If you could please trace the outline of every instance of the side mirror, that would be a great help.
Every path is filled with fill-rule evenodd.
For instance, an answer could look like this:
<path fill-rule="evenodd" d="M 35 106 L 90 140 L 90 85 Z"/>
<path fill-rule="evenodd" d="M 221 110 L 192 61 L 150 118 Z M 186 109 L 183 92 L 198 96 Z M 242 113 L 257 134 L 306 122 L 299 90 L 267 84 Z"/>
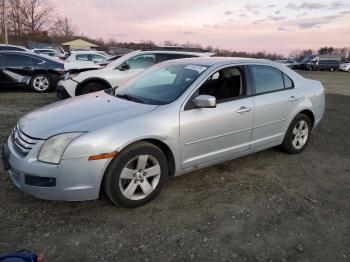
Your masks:
<path fill-rule="evenodd" d="M 193 101 L 193 103 L 197 106 L 195 107 L 202 108 L 215 108 L 216 106 L 216 98 L 214 96 L 206 95 L 198 95 Z"/>
<path fill-rule="evenodd" d="M 126 64 L 122 64 L 119 68 L 120 71 L 126 71 L 130 69 L 130 65 L 125 63 Z"/>

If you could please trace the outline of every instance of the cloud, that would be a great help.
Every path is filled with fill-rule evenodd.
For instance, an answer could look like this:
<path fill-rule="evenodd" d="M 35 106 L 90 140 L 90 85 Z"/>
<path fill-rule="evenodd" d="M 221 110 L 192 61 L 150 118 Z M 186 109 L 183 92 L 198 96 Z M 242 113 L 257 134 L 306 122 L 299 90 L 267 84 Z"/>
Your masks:
<path fill-rule="evenodd" d="M 212 27 L 208 24 L 204 24 L 203 27 Z"/>
<path fill-rule="evenodd" d="M 237 16 L 241 18 L 246 18 L 247 16 L 247 14 L 241 14 L 239 15 Z"/>
<path fill-rule="evenodd" d="M 348 11 L 342 11 L 338 13 L 341 14 L 343 15 L 346 14 L 350 14 L 350 10 L 346 10 Z"/>
<path fill-rule="evenodd" d="M 271 4 L 266 7 L 268 8 L 273 8 L 277 6 L 275 4 Z"/>
<path fill-rule="evenodd" d="M 261 20 L 256 20 L 251 24 L 256 24 L 254 25 L 260 24 L 264 24 L 262 23 L 266 22 L 266 19 L 259 19 Z"/>
<path fill-rule="evenodd" d="M 329 21 L 311 21 L 309 22 L 303 22 L 298 24 L 299 29 L 303 30 L 306 29 L 316 28 L 320 28 L 320 25 L 325 24 L 329 23 L 327 22 Z"/>
<path fill-rule="evenodd" d="M 182 32 L 183 34 L 188 35 L 192 35 L 197 33 L 198 32 L 190 31 L 186 31 Z"/>
<path fill-rule="evenodd" d="M 259 11 L 257 11 L 261 8 L 260 5 L 258 5 L 246 4 L 244 7 L 246 10 L 255 14 L 259 14 Z"/>
<path fill-rule="evenodd" d="M 314 2 L 305 2 L 300 5 L 296 5 L 295 3 L 289 3 L 286 7 L 286 8 L 295 10 L 306 9 L 310 10 L 315 9 L 321 9 L 326 8 L 326 5 Z"/>
<path fill-rule="evenodd" d="M 276 30 L 282 32 L 289 32 L 294 31 L 290 28 L 282 27 L 280 27 Z"/>
<path fill-rule="evenodd" d="M 113 37 L 129 37 L 130 35 L 129 34 L 119 33 L 111 33 L 113 34 L 108 34 L 108 36 Z"/>
<path fill-rule="evenodd" d="M 285 20 L 287 18 L 283 16 L 268 16 L 268 19 L 275 21 Z"/>
<path fill-rule="evenodd" d="M 308 2 L 303 2 L 302 4 L 298 5 L 294 3 L 289 3 L 286 7 L 286 8 L 294 10 L 310 10 L 329 9 L 342 9 L 350 6 L 350 4 L 349 3 L 345 3 L 342 1 L 335 1 L 328 4 L 324 4 L 317 2 L 310 2 L 306 1 Z"/>
<path fill-rule="evenodd" d="M 233 13 L 233 12 L 229 10 L 230 11 L 227 11 L 223 14 L 228 15 L 232 15 Z"/>

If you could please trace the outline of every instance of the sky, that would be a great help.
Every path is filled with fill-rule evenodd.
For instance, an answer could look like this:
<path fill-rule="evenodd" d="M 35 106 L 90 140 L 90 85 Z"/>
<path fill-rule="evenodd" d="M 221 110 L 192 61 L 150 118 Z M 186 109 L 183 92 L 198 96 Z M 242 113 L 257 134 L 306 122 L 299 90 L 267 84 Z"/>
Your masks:
<path fill-rule="evenodd" d="M 316 49 L 323 46 L 346 47 L 350 46 L 350 0 L 321 0 L 315 1 L 291 0 L 180 0 L 58 0 L 52 0 L 59 15 L 69 17 L 79 32 L 87 36 L 106 39 L 112 38 L 118 41 L 133 41 L 152 40 L 158 45 L 169 39 L 177 43 L 198 43 L 204 46 L 210 46 L 240 51 L 254 52 L 259 51 L 276 52 L 287 56 L 292 50 L 309 48 Z"/>

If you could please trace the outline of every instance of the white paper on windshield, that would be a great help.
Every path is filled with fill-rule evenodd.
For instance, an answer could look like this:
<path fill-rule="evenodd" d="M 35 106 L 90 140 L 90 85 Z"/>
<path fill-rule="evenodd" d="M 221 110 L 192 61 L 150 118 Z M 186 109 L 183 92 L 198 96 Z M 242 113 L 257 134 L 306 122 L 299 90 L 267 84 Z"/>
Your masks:
<path fill-rule="evenodd" d="M 185 67 L 187 69 L 194 70 L 198 72 L 199 74 L 203 72 L 203 71 L 207 69 L 207 67 L 200 66 L 196 65 L 189 65 Z"/>

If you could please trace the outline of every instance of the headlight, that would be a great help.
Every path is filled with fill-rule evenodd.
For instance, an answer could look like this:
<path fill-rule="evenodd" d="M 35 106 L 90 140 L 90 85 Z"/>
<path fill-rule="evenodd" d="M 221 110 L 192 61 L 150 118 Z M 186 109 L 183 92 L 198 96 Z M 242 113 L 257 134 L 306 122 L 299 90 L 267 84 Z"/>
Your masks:
<path fill-rule="evenodd" d="M 84 133 L 78 132 L 80 133 L 65 133 L 57 135 L 54 136 L 45 141 L 40 150 L 38 156 L 38 160 L 44 162 L 54 164 L 59 164 L 60 161 L 65 150 L 72 141 L 79 136 L 83 134 Z"/>
<path fill-rule="evenodd" d="M 67 78 L 67 79 L 71 79 L 77 76 L 78 74 L 79 76 L 79 72 L 75 72 L 73 73 L 69 73 L 68 77 Z"/>

